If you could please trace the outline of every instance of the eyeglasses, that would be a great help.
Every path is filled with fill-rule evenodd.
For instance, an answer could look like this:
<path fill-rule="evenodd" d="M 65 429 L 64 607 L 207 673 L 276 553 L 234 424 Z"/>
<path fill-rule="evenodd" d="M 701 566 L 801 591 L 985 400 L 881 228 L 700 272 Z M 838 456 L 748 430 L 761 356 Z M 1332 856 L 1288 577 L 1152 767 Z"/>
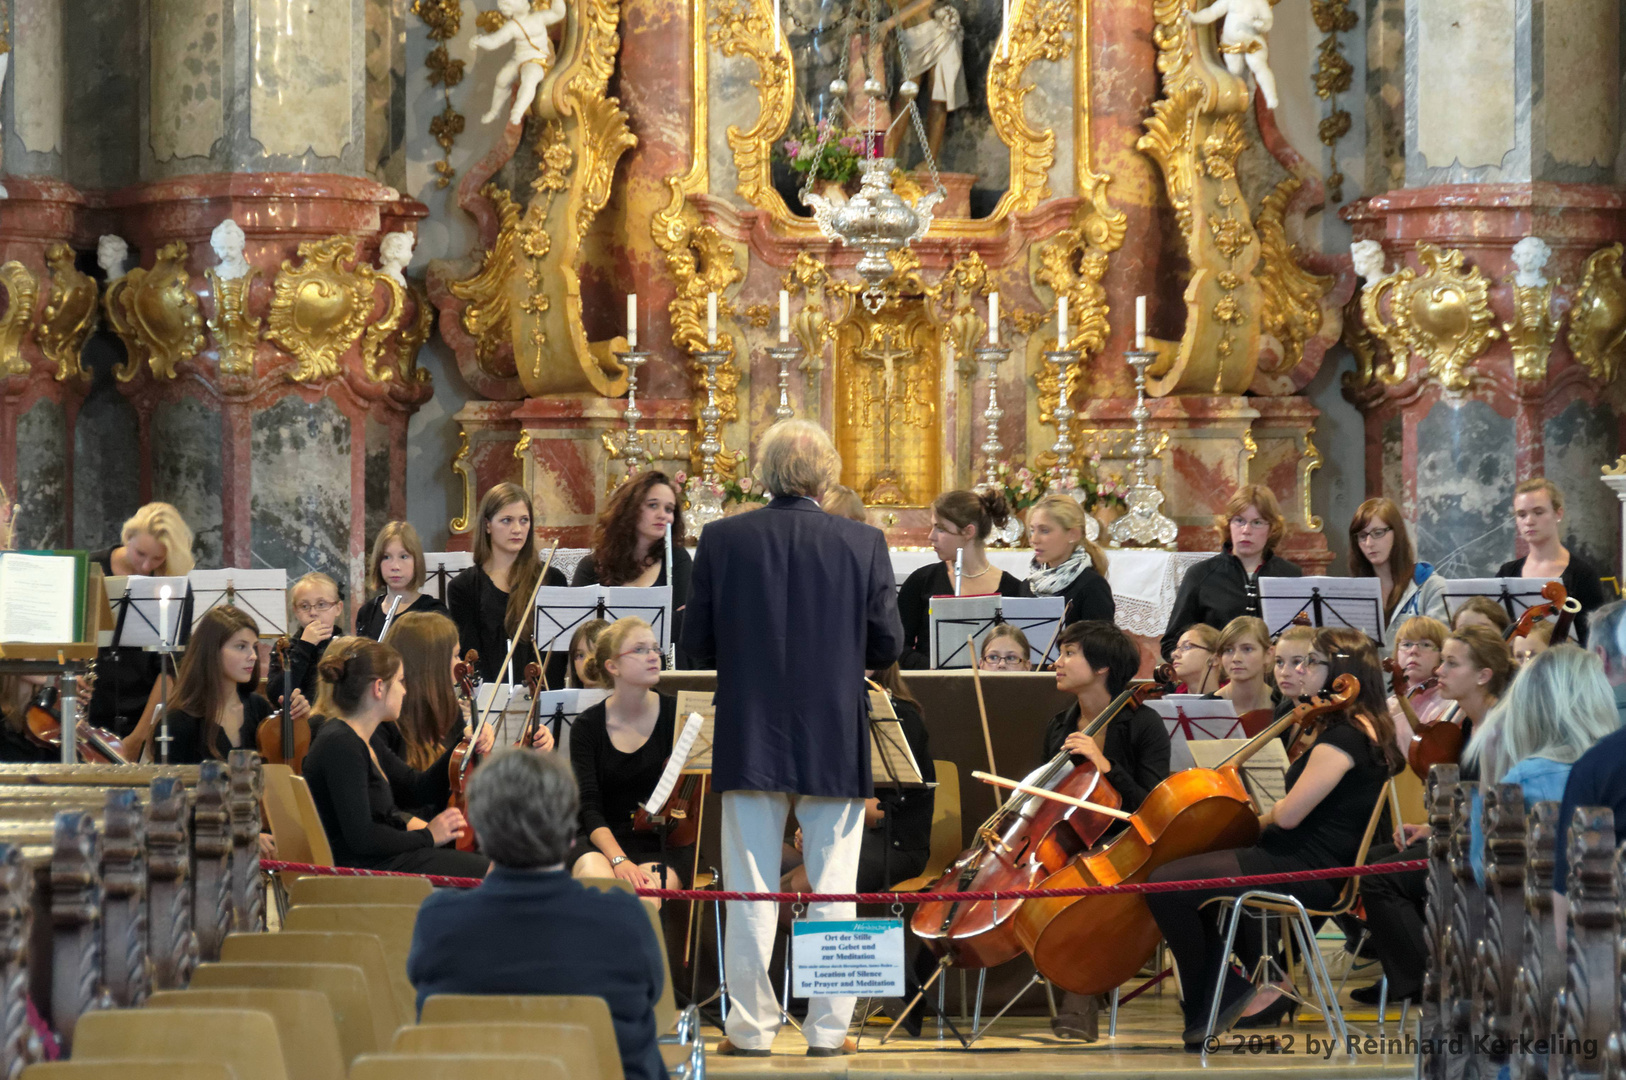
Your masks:
<path fill-rule="evenodd" d="M 1304 657 L 1292 658 L 1282 657 L 1275 660 L 1275 668 L 1284 670 L 1289 668 L 1299 671 L 1306 671 L 1316 666 L 1325 666 L 1327 661 L 1312 657 Z"/>
<path fill-rule="evenodd" d="M 1265 529 L 1269 527 L 1269 522 L 1259 518 L 1246 519 L 1239 517 L 1233 517 L 1230 521 L 1231 527 L 1246 530 L 1254 530 Z"/>
<path fill-rule="evenodd" d="M 1025 664 L 1028 657 L 1015 653 L 990 653 L 983 656 L 983 667 L 1016 667 Z"/>
<path fill-rule="evenodd" d="M 1195 651 L 1212 652 L 1213 650 L 1198 643 L 1180 643 L 1172 651 L 1172 655 L 1182 655 L 1191 651 Z"/>
<path fill-rule="evenodd" d="M 295 611 L 301 614 L 324 614 L 338 607 L 339 603 L 335 601 L 308 601 L 295 604 Z"/>
<path fill-rule="evenodd" d="M 1426 640 L 1405 640 L 1397 641 L 1397 651 L 1419 651 L 1426 650 L 1439 651 L 1440 647 L 1431 641 Z"/>
<path fill-rule="evenodd" d="M 1356 534 L 1357 542 L 1364 543 L 1371 541 L 1381 541 L 1395 531 L 1391 528 L 1386 526 L 1371 528 Z"/>
<path fill-rule="evenodd" d="M 658 657 L 660 653 L 659 645 L 644 644 L 637 646 L 618 654 L 617 657 L 634 656 L 642 658 L 653 655 Z"/>

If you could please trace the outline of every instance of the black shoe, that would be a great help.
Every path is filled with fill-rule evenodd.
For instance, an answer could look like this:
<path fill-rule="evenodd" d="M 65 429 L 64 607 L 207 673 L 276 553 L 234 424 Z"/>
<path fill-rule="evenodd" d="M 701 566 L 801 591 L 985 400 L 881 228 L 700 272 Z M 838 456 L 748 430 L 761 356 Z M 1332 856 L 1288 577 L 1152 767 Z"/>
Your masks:
<path fill-rule="evenodd" d="M 829 1057 L 851 1055 L 857 1052 L 856 1042 L 850 1038 L 845 1040 L 840 1046 L 834 1047 L 809 1046 L 806 1051 L 806 1057 Z"/>
<path fill-rule="evenodd" d="M 1227 1003 L 1222 1004 L 1215 1023 L 1214 1034 L 1219 1035 L 1233 1028 L 1251 1001 L 1258 989 L 1251 986 L 1241 991 Z M 1183 1040 L 1188 1050 L 1202 1048 L 1207 1034 L 1206 1027 L 1206 1014 L 1202 1020 L 1185 1029 L 1183 1036 Z"/>
<path fill-rule="evenodd" d="M 1082 1041 L 1089 1043 L 1097 1041 L 1099 1036 L 1099 1017 L 1101 1001 L 1099 995 L 1081 995 L 1066 992 L 1055 1016 L 1051 1018 L 1050 1024 L 1054 1036 L 1062 1039 Z"/>
<path fill-rule="evenodd" d="M 712 1052 L 721 1056 L 768 1057 L 772 1053 L 768 1048 L 755 1049 L 749 1049 L 737 1046 L 725 1037 Z"/>
<path fill-rule="evenodd" d="M 1233 1029 L 1253 1029 L 1279 1026 L 1284 1016 L 1290 1026 L 1299 1007 L 1299 1002 L 1285 994 L 1281 994 L 1276 1000 L 1258 1012 L 1240 1017 L 1233 1025 Z"/>
<path fill-rule="evenodd" d="M 1351 990 L 1349 995 L 1352 1001 L 1358 1004 L 1375 1006 L 1379 1003 L 1383 988 L 1382 981 Z"/>

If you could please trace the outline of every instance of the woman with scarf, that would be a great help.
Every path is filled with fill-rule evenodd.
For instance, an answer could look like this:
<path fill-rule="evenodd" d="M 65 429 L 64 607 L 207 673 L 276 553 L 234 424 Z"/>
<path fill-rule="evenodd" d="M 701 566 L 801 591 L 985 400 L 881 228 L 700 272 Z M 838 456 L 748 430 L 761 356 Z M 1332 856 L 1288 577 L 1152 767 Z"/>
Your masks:
<path fill-rule="evenodd" d="M 1111 588 L 1106 579 L 1107 558 L 1104 552 L 1087 538 L 1085 513 L 1077 500 L 1068 495 L 1053 494 L 1041 499 L 1028 513 L 1028 528 L 1034 553 L 1033 568 L 1026 581 L 1033 596 L 1060 596 L 1066 601 L 1064 625 L 1086 620 L 1115 621 L 1115 603 Z"/>

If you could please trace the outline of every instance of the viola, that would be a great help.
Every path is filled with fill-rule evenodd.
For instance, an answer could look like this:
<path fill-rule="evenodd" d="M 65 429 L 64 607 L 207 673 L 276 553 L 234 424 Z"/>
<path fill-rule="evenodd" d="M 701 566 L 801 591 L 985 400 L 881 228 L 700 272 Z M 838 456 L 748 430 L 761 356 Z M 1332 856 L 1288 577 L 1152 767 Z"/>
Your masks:
<path fill-rule="evenodd" d="M 1063 869 L 1071 858 L 1095 844 L 1114 820 L 1105 814 L 1017 791 L 976 829 L 977 840 L 928 891 L 1005 891 L 1032 887 L 1039 879 Z M 964 903 L 920 903 L 912 919 L 912 929 L 935 953 L 962 968 L 991 968 L 1014 958 L 1023 950 L 1014 926 L 1019 912 L 1027 900 Z M 1116 810 L 1122 806 L 1121 796 L 1090 760 L 1077 761 L 1065 749 L 1025 779 L 1026 784 Z M 1130 685 L 1083 728 L 1085 734 L 1096 737 L 1113 718 L 1164 692 L 1161 683 L 1140 681 Z"/>
<path fill-rule="evenodd" d="M 1530 605 L 1504 632 L 1504 640 L 1511 642 L 1514 638 L 1527 636 L 1536 622 L 1553 616 L 1568 605 L 1567 591 L 1560 581 L 1549 581 L 1543 586 L 1541 593 L 1544 602 Z M 1555 627 L 1554 644 L 1562 643 L 1557 637 Z M 1577 602 L 1576 611 L 1580 610 Z"/>
<path fill-rule="evenodd" d="M 1075 855 L 1064 868 L 1042 880 L 1042 888 L 1092 887 L 1145 881 L 1156 868 L 1181 857 L 1254 844 L 1260 833 L 1257 809 L 1242 780 L 1241 765 L 1290 725 L 1309 726 L 1319 714 L 1344 708 L 1359 695 L 1359 681 L 1350 675 L 1340 675 L 1330 691 L 1304 702 L 1253 738 L 1215 769 L 1192 768 L 1173 774 L 1155 788 L 1130 817 L 1128 827 L 1104 845 Z M 1128 980 L 1152 956 L 1161 935 L 1142 895 L 1113 894 L 1082 897 L 1027 900 L 1015 916 L 1016 935 L 1042 975 L 1068 991 L 1084 994 L 1104 993 Z"/>
<path fill-rule="evenodd" d="M 282 709 L 262 720 L 256 731 L 256 745 L 263 762 L 289 765 L 295 775 L 301 775 L 303 762 L 311 742 L 311 732 L 309 723 L 296 723 L 291 716 L 292 680 L 288 654 L 291 642 L 287 636 L 281 636 L 272 647 L 283 672 Z"/>
<path fill-rule="evenodd" d="M 514 746 L 529 748 L 538 730 L 540 722 L 537 697 L 541 676 L 541 667 L 534 661 L 527 664 L 523 673 L 523 680 L 528 692 L 530 704 L 525 721 L 522 725 L 520 736 Z"/>
<path fill-rule="evenodd" d="M 651 815 L 642 803 L 637 807 L 633 819 L 634 832 L 655 832 L 667 827 L 666 843 L 669 847 L 680 848 L 694 843 L 697 838 L 701 820 L 700 805 L 709 788 L 709 776 L 701 773 L 682 773 L 659 814 Z"/>
<path fill-rule="evenodd" d="M 89 724 L 84 718 L 94 686 L 95 676 L 93 671 L 86 676 L 87 687 L 77 698 L 75 733 L 76 751 L 80 761 L 101 764 L 130 764 L 121 741 L 113 733 Z M 54 684 L 41 687 L 30 701 L 25 711 L 27 731 L 32 742 L 45 747 L 61 749 L 60 691 Z"/>
<path fill-rule="evenodd" d="M 457 808 L 467 817 L 466 783 L 479 756 L 474 752 L 474 738 L 477 728 L 473 711 L 477 685 L 474 674 L 478 669 L 479 657 L 477 651 L 471 649 L 465 654 L 464 659 L 454 666 L 454 679 L 458 685 L 462 700 L 468 704 L 466 731 L 453 750 L 448 766 L 450 787 L 448 806 Z M 477 840 L 472 825 L 466 824 L 461 836 L 456 840 L 456 849 L 463 851 L 477 850 Z"/>

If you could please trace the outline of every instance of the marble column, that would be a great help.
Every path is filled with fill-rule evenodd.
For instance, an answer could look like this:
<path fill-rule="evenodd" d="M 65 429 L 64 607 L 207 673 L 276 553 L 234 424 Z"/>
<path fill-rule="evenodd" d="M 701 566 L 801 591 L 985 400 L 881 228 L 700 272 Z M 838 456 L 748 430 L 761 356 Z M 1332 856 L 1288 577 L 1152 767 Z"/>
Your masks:
<path fill-rule="evenodd" d="M 1485 288 L 1480 320 L 1495 335 L 1468 350 L 1464 381 L 1429 372 L 1427 351 L 1383 341 L 1382 327 L 1396 325 L 1392 294 L 1365 323 L 1378 341 L 1355 340 L 1357 351 L 1372 350 L 1380 367 L 1397 352 L 1410 361 L 1404 379 L 1355 379 L 1345 391 L 1367 417 L 1367 494 L 1396 498 L 1416 524 L 1419 555 L 1453 576 L 1485 575 L 1518 552 L 1509 512 L 1513 487 L 1522 479 L 1545 475 L 1573 493 L 1566 525 L 1572 544 L 1605 567 L 1615 567 L 1619 522 L 1599 508 L 1593 485 L 1600 466 L 1617 458 L 1622 437 L 1612 372 L 1580 363 L 1569 348 L 1570 318 L 1590 254 L 1626 237 L 1616 161 L 1620 148 L 1620 10 L 1614 0 L 1467 0 L 1453 5 L 1407 4 L 1404 48 L 1384 50 L 1384 61 L 1404 64 L 1404 186 L 1346 208 L 1355 237 L 1382 243 L 1388 272 L 1407 268 L 1424 278 L 1430 271 L 1420 244 L 1462 254 L 1461 275 L 1477 276 Z M 1554 286 L 1548 311 L 1557 329 L 1550 342 L 1520 336 L 1512 248 L 1526 236 L 1539 237 L 1552 251 L 1542 273 Z M 1451 337 L 1462 325 L 1425 325 L 1444 308 L 1418 303 L 1412 322 Z M 1513 343 L 1535 342 L 1516 363 Z M 1458 318 L 1475 305 L 1453 307 Z"/>

